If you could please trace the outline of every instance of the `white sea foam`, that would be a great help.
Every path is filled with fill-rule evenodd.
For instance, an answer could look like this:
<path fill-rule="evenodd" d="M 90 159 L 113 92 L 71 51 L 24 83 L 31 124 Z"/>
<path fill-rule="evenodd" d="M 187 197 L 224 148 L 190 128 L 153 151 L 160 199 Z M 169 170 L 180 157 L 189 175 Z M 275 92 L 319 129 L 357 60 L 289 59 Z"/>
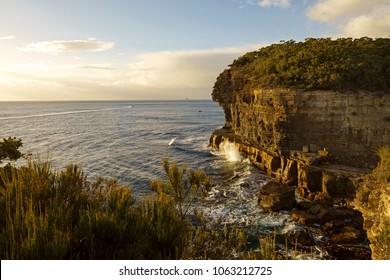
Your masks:
<path fill-rule="evenodd" d="M 229 161 L 240 161 L 243 159 L 239 151 L 239 148 L 235 145 L 237 144 L 227 141 L 225 141 L 221 143 L 219 148 L 222 152 L 222 153 L 226 158 Z"/>
<path fill-rule="evenodd" d="M 198 141 L 207 139 L 208 138 L 204 136 L 200 136 L 198 137 L 189 137 L 183 140 L 183 143 L 188 144 L 190 144 L 195 141 Z"/>
<path fill-rule="evenodd" d="M 173 145 L 176 140 L 176 138 L 172 138 L 168 145 L 170 146 Z"/>
<path fill-rule="evenodd" d="M 16 116 L 4 117 L 0 117 L 0 120 L 21 119 L 34 118 L 46 117 L 55 116 L 68 115 L 75 114 L 79 114 L 95 112 L 111 111 L 115 110 L 119 110 L 123 108 L 124 107 L 115 107 L 113 108 L 93 109 L 83 110 L 73 111 L 55 112 L 39 114 L 26 115 Z"/>

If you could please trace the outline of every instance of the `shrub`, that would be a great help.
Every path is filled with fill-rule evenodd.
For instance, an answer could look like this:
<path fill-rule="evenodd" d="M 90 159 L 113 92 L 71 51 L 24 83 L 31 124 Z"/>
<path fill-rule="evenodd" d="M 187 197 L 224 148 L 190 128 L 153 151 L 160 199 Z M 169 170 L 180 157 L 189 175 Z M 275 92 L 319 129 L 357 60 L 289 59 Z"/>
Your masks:
<path fill-rule="evenodd" d="M 25 166 L 18 168 L 8 165 L 0 170 L 0 259 L 178 259 L 229 259 L 246 257 L 241 250 L 245 249 L 246 239 L 244 232 L 236 227 L 222 227 L 220 223 L 216 225 L 205 219 L 196 209 L 211 187 L 210 178 L 202 171 L 192 171 L 188 174 L 186 168 L 164 160 L 164 168 L 166 172 L 166 179 L 152 181 L 151 186 L 155 193 L 137 202 L 128 186 L 119 185 L 117 181 L 99 178 L 92 182 L 88 180 L 81 168 L 76 165 L 68 165 L 63 171 L 53 171 L 50 162 L 31 158 Z M 197 216 L 196 226 L 191 222 L 189 214 Z M 263 255 L 255 257 L 270 257 Z"/>
<path fill-rule="evenodd" d="M 23 155 L 19 150 L 23 145 L 22 140 L 15 137 L 9 137 L 7 138 L 2 139 L 4 140 L 0 140 L 0 164 L 1 164 L 3 160 L 15 161 L 20 158 L 24 156 Z"/>
<path fill-rule="evenodd" d="M 248 85 L 252 87 L 280 87 L 307 90 L 352 90 L 359 89 L 384 91 L 390 89 L 390 38 L 373 39 L 365 37 L 360 39 L 342 38 L 334 40 L 327 38 L 309 38 L 302 42 L 296 42 L 292 40 L 278 44 L 274 44 L 246 54 L 236 60 L 230 65 L 234 76 L 241 75 L 248 81 Z"/>

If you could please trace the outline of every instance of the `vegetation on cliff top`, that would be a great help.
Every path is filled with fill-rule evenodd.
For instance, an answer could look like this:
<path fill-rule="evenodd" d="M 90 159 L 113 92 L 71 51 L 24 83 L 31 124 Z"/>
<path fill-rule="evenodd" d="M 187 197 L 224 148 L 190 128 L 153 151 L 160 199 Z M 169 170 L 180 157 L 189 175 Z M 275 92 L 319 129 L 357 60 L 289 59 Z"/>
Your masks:
<path fill-rule="evenodd" d="M 359 39 L 343 38 L 335 40 L 328 38 L 315 39 L 311 37 L 303 42 L 288 41 L 278 44 L 274 44 L 246 54 L 233 62 L 230 66 L 234 75 L 243 76 L 252 86 L 261 87 L 280 87 L 307 90 L 359 90 L 357 89 L 380 91 L 390 89 L 390 38 L 383 38 L 373 39 L 365 37 Z"/>

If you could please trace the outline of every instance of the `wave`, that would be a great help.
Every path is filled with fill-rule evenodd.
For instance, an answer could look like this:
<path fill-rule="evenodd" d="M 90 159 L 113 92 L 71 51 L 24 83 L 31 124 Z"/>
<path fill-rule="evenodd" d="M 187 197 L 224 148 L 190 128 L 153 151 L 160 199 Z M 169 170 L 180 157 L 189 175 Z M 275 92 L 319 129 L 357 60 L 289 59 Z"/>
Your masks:
<path fill-rule="evenodd" d="M 47 113 L 30 115 L 14 116 L 4 117 L 0 117 L 0 120 L 19 119 L 36 118 L 52 116 L 65 115 L 75 114 L 79 114 L 95 112 L 110 111 L 123 109 L 125 107 L 114 107 L 112 108 L 97 109 L 81 110 L 75 111 L 55 112 Z M 132 107 L 127 107 L 130 108 Z"/>
<path fill-rule="evenodd" d="M 173 145 L 176 139 L 177 138 L 172 138 L 168 145 L 170 146 Z"/>
<path fill-rule="evenodd" d="M 186 144 L 190 144 L 194 142 L 200 141 L 204 141 L 207 140 L 207 136 L 199 136 L 197 137 L 188 137 L 183 140 L 183 143 Z"/>
<path fill-rule="evenodd" d="M 232 162 L 239 162 L 244 160 L 239 151 L 239 149 L 235 144 L 235 143 L 228 141 L 223 141 L 220 145 L 219 150 L 211 150 L 210 153 L 216 156 L 224 156 L 227 161 Z"/>

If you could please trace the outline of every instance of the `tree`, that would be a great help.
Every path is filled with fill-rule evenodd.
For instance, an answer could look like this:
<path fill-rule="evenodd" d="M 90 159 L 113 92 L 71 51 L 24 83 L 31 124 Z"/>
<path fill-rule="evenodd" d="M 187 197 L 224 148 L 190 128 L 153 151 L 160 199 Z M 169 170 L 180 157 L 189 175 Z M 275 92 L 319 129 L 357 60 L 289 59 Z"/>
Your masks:
<path fill-rule="evenodd" d="M 2 139 L 4 140 L 0 140 L 0 164 L 1 164 L 3 160 L 15 161 L 24 156 L 25 155 L 18 150 L 23 146 L 22 140 L 15 137 L 9 137 L 7 138 Z"/>

